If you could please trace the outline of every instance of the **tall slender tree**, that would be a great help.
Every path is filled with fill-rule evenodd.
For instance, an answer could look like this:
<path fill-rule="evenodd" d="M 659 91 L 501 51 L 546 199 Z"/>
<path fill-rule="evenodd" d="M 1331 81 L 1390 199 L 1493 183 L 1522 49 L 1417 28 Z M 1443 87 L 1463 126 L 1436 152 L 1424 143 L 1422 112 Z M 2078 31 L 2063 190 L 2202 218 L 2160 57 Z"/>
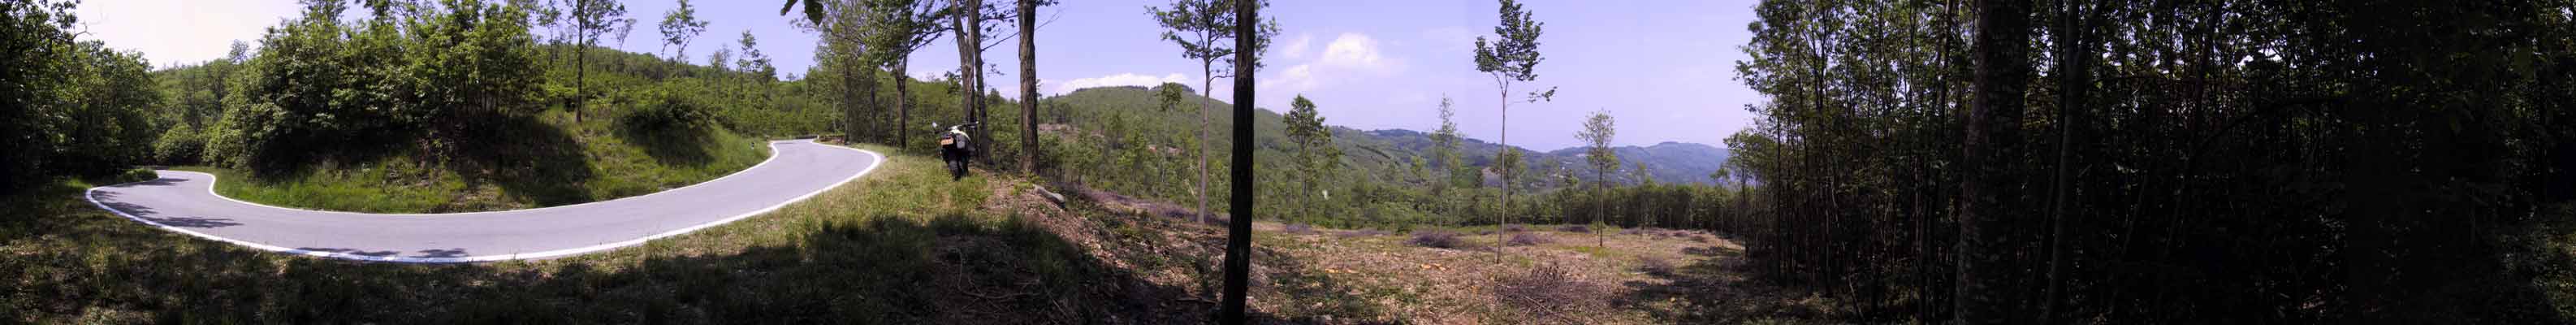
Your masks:
<path fill-rule="evenodd" d="M 2072 171 L 2074 165 L 2070 163 L 2070 149 L 2075 138 L 2074 131 L 2085 106 L 2085 96 L 2091 87 L 2089 78 L 2091 53 L 2087 38 L 2091 35 L 2087 1 L 2075 0 L 2060 0 L 2056 11 L 2057 27 L 2051 33 L 2056 42 L 2056 69 L 2052 73 L 2058 80 L 2057 86 L 2059 114 L 2056 159 L 2052 179 L 2049 218 L 2048 264 L 2039 322 L 2045 324 L 2058 323 L 2059 308 L 2062 304 L 2066 258 L 2065 239 L 2072 180 L 2075 176 Z"/>
<path fill-rule="evenodd" d="M 1252 102 L 1257 98 L 1254 71 L 1259 65 L 1259 51 L 1240 51 L 1235 54 L 1236 61 L 1244 63 L 1235 65 L 1235 74 L 1242 77 L 1234 78 L 1233 125 L 1232 148 L 1230 210 L 1235 217 L 1229 219 L 1227 247 L 1222 267 L 1224 272 L 1218 323 L 1228 325 L 1244 325 L 1252 250 L 1252 232 L 1254 165 L 1252 143 L 1254 139 L 1253 129 L 1254 109 Z M 1257 48 L 1258 33 L 1252 25 L 1238 24 L 1235 29 L 1237 48 Z M 1254 4 L 1249 2 L 1238 2 L 1233 6 L 1238 19 L 1244 21 L 1257 21 L 1258 11 Z"/>
<path fill-rule="evenodd" d="M 1465 163 L 1460 156 L 1460 133 L 1454 120 L 1455 112 L 1452 99 L 1444 94 L 1440 101 L 1438 113 L 1440 120 L 1439 126 L 1431 136 L 1434 143 L 1433 154 L 1434 162 L 1440 169 L 1441 178 L 1432 185 L 1433 194 L 1445 194 L 1447 189 L 1465 181 L 1473 171 L 1466 168 Z"/>
<path fill-rule="evenodd" d="M 1037 173 L 1036 160 L 1041 152 L 1038 146 L 1037 123 L 1037 108 L 1038 102 L 1037 89 L 1038 83 L 1034 53 L 1036 49 L 1035 41 L 1036 21 L 1035 9 L 1039 4 L 1040 0 L 1017 0 L 1017 19 L 1019 27 L 1020 95 L 1020 116 L 1023 142 L 1020 169 L 1027 173 Z"/>
<path fill-rule="evenodd" d="M 1606 186 L 1608 182 L 1608 172 L 1617 168 L 1620 161 L 1610 143 L 1616 135 L 1615 120 L 1605 111 L 1595 111 L 1586 118 L 1582 129 L 1576 134 L 1577 138 L 1587 145 L 1585 154 L 1587 161 L 1593 168 L 1596 174 L 1594 189 L 1595 205 L 1600 206 L 1606 204 L 1599 199 L 1606 198 Z M 1602 209 L 1587 209 L 1596 225 L 1606 226 L 1604 217 L 1600 214 Z M 1606 246 L 1606 232 L 1596 228 L 1596 246 Z"/>
<path fill-rule="evenodd" d="M 623 4 L 613 0 L 571 0 L 573 4 L 572 9 L 568 14 L 575 20 L 574 25 L 578 42 L 575 47 L 576 55 L 576 93 L 570 106 L 575 121 L 581 120 L 582 110 L 580 101 L 590 94 L 586 86 L 587 54 L 597 42 L 599 37 L 618 25 L 626 13 L 626 9 Z"/>
<path fill-rule="evenodd" d="M 666 50 L 673 50 L 665 57 L 675 62 L 685 62 L 686 49 L 695 37 L 704 32 L 709 22 L 697 18 L 695 9 L 688 0 L 679 0 L 676 7 L 666 12 L 662 20 L 658 26 L 664 41 Z"/>
<path fill-rule="evenodd" d="M 829 70 L 829 77 L 819 79 L 832 81 L 837 88 L 835 101 L 841 114 L 837 128 L 848 141 L 859 141 L 869 119 L 868 109 L 876 107 L 878 65 L 871 58 L 879 52 L 869 38 L 872 27 L 884 23 L 877 20 L 875 3 L 867 0 L 843 0 L 827 6 L 814 6 L 807 9 L 825 13 L 822 19 L 800 24 L 803 28 L 820 31 L 822 45 L 816 56 Z M 885 139 L 900 146 L 901 138 Z M 891 129 L 901 129 L 901 124 Z"/>
<path fill-rule="evenodd" d="M 1314 210 L 1320 205 L 1316 196 L 1332 178 L 1331 172 L 1339 167 L 1340 152 L 1336 146 L 1329 126 L 1325 124 L 1326 118 L 1322 117 L 1311 100 L 1301 95 L 1292 98 L 1290 111 L 1282 116 L 1289 136 L 1296 145 L 1297 166 L 1300 185 L 1296 195 L 1291 195 L 1301 201 L 1294 205 L 1304 223 L 1314 223 Z"/>
<path fill-rule="evenodd" d="M 1535 66 L 1543 60 L 1538 50 L 1538 38 L 1543 32 L 1543 23 L 1532 20 L 1531 13 L 1514 0 L 1499 0 L 1499 24 L 1493 29 L 1495 38 L 1490 41 L 1484 35 L 1475 39 L 1474 58 L 1477 71 L 1489 74 L 1497 86 L 1501 133 L 1498 143 L 1502 145 L 1501 162 L 1506 165 L 1515 165 L 1520 155 L 1508 142 L 1508 114 L 1512 85 L 1516 82 L 1530 82 L 1536 80 Z M 1505 166 L 1500 169 L 1503 179 L 1501 215 L 1497 217 L 1498 223 L 1509 224 L 1510 198 L 1513 191 L 1513 166 Z M 1552 87 L 1545 91 L 1533 91 L 1527 94 L 1526 102 L 1535 102 L 1552 98 L 1556 90 Z M 1499 262 L 1501 249 L 1494 251 Z"/>
<path fill-rule="evenodd" d="M 981 124 L 986 116 L 984 105 L 985 93 L 983 51 L 982 43 L 987 32 L 985 11 L 991 8 L 982 0 L 953 0 L 951 8 L 956 14 L 949 16 L 952 23 L 953 43 L 958 47 L 959 66 L 956 92 L 959 96 L 959 108 L 965 112 L 970 123 Z M 968 130 L 978 141 L 969 142 L 975 152 L 987 152 L 992 139 L 989 135 L 989 125 Z"/>
<path fill-rule="evenodd" d="M 889 76 L 894 79 L 896 112 L 895 142 L 900 149 L 908 136 L 910 112 L 913 104 L 908 85 L 912 83 L 908 71 L 910 55 L 939 38 L 948 31 L 948 25 L 941 22 L 951 13 L 941 0 L 852 0 L 868 2 L 865 8 L 868 23 L 863 28 L 864 41 L 869 49 L 866 61 L 889 71 Z"/>
<path fill-rule="evenodd" d="M 1202 62 L 1202 97 L 1208 96 L 1214 79 L 1232 76 L 1220 74 L 1237 64 L 1232 56 L 1239 50 L 1257 53 L 1263 51 L 1279 30 L 1275 21 L 1260 23 L 1245 44 L 1253 44 L 1248 50 L 1229 47 L 1226 43 L 1239 36 L 1231 32 L 1238 23 L 1247 24 L 1251 22 L 1238 21 L 1226 12 L 1233 9 L 1234 1 L 1259 1 L 1250 5 L 1264 7 L 1268 6 L 1267 0 L 1177 0 L 1170 4 L 1169 11 L 1159 7 L 1148 7 L 1147 11 L 1165 30 L 1161 37 L 1181 47 L 1183 57 Z M 1196 185 L 1199 219 L 1203 221 L 1209 213 L 1206 195 L 1209 178 L 1207 145 L 1211 126 L 1204 103 L 1192 110 L 1200 118 L 1198 158 L 1199 181 Z M 1260 66 L 1252 63 L 1252 70 L 1257 71 Z"/>

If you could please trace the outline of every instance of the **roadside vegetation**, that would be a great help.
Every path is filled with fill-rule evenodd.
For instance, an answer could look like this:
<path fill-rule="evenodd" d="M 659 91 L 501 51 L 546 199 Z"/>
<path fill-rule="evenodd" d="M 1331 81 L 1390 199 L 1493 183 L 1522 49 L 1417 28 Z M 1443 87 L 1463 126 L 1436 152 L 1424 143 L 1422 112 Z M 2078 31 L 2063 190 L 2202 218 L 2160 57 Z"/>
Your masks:
<path fill-rule="evenodd" d="M 2576 131 L 2576 82 L 2576 4 L 2563 0 L 2482 3 L 1997 1 L 1760 1 L 1734 73 L 1762 99 L 1748 108 L 1759 121 L 1715 147 L 1618 147 L 1618 122 L 1605 107 L 1576 123 L 1585 146 L 1544 152 L 1468 138 L 1457 121 L 1508 116 L 1460 116 L 1452 104 L 1376 108 L 1438 110 L 1435 132 L 1349 129 L 1318 113 L 1342 102 L 1310 93 L 1236 121 L 1211 94 L 1230 37 L 1252 37 L 1255 57 L 1278 31 L 1271 22 L 1231 21 L 1222 1 L 1182 0 L 1142 9 L 1202 72 L 1199 86 L 1101 87 L 1036 98 L 1036 0 L 787 0 L 797 26 L 819 35 L 813 68 L 781 75 L 749 31 L 709 55 L 627 53 L 605 46 L 638 23 L 618 0 L 314 1 L 222 59 L 156 70 L 138 54 L 75 38 L 74 1 L 0 0 L 0 52 L 0 88 L 0 254 L 0 323 L 838 323 L 1202 323 L 1217 309 L 1226 222 L 1254 220 L 1250 304 L 1258 321 L 1306 323 L 2097 323 L 2567 323 L 2576 320 Z M 80 201 L 83 188 L 147 179 L 153 164 L 220 174 L 219 194 L 289 207 L 376 212 L 461 212 L 567 205 L 644 194 L 714 179 L 762 161 L 765 140 L 801 136 L 881 152 L 890 159 L 872 175 L 765 215 L 622 249 L 550 260 L 441 265 L 366 263 L 259 252 L 144 226 Z M 1499 0 L 1492 34 L 1475 38 L 1474 73 L 1492 78 L 1499 111 L 1548 109 L 1556 92 L 1589 90 L 1541 79 L 1543 17 L 1513 0 Z M 978 122 L 975 172 L 952 181 L 930 154 L 940 126 Z M 1005 23 L 1019 26 L 1021 99 L 1001 98 L 984 55 Z M 1252 215 L 1226 215 L 1234 181 L 1209 177 L 1233 162 L 1208 156 L 1240 148 L 1253 152 Z M 912 53 L 945 36 L 960 54 L 957 69 L 929 79 L 907 71 Z M 685 4 L 661 17 L 664 46 L 685 50 L 710 26 Z M 1222 124 L 1255 129 L 1250 144 L 1210 135 Z"/>
<path fill-rule="evenodd" d="M 739 136 L 722 129 L 711 129 L 689 139 L 667 140 L 649 138 L 597 137 L 578 142 L 579 151 L 550 158 L 556 161 L 530 161 L 539 169 L 520 175 L 470 178 L 460 172 L 420 163 L 424 160 L 400 155 L 351 166 L 334 166 L 284 175 L 254 176 L 238 170 L 214 167 L 184 166 L 173 169 L 217 174 L 216 193 L 230 198 L 269 205 L 320 210 L 383 213 L 438 213 L 507 210 L 594 202 L 646 194 L 712 180 L 763 162 L 770 151 L 766 140 Z M 579 128 L 564 127 L 585 132 L 608 132 L 609 122 L 591 120 Z M 568 125 L 568 117 L 556 112 L 547 120 Z"/>

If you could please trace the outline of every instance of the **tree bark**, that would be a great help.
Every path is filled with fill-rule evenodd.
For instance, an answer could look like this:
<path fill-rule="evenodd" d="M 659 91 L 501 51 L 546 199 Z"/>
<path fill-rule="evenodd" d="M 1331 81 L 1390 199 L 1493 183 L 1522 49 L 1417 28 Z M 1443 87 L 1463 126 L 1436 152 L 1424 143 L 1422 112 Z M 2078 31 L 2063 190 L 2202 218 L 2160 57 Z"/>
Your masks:
<path fill-rule="evenodd" d="M 2050 217 L 2049 263 L 2047 273 L 2047 282 L 2040 319 L 2041 323 L 2056 323 L 2065 281 L 2062 277 L 2066 262 L 2064 242 L 2071 181 L 2070 147 L 2089 85 L 2089 58 L 2092 54 L 2086 47 L 2085 33 L 2086 24 L 2081 16 L 2083 9 L 2073 0 L 2061 2 L 2060 26 L 2056 34 L 2060 60 L 2058 70 L 2060 115 L 2056 162 Z"/>
<path fill-rule="evenodd" d="M 1231 210 L 1235 217 L 1229 220 L 1227 248 L 1223 266 L 1224 276 L 1218 323 L 1233 325 L 1244 324 L 1252 251 L 1253 175 L 1253 131 L 1252 124 L 1256 86 L 1252 72 L 1257 63 L 1254 51 L 1237 51 L 1234 100 L 1232 162 L 1231 167 Z M 1237 48 L 1252 48 L 1255 35 L 1254 24 L 1244 23 L 1235 25 Z M 1257 14 L 1254 1 L 1236 1 L 1235 6 L 1237 21 L 1254 22 Z"/>
<path fill-rule="evenodd" d="M 1035 47 L 1034 0 L 1019 0 L 1017 8 L 1019 19 L 1019 37 L 1021 112 L 1023 150 L 1020 161 L 1020 169 L 1025 173 L 1037 173 L 1036 162 L 1039 153 L 1036 124 L 1037 90 L 1036 64 L 1034 55 Z"/>
<path fill-rule="evenodd" d="M 908 74 L 908 55 L 895 59 L 891 78 L 897 92 L 898 118 L 895 126 L 897 137 L 893 144 L 898 150 L 903 149 L 909 140 L 909 110 L 913 104 L 912 99 L 909 95 L 908 86 L 911 80 Z"/>
<path fill-rule="evenodd" d="M 981 42 L 976 38 L 980 25 L 978 10 L 981 0 L 961 0 L 954 3 L 958 8 L 959 14 L 952 15 L 955 37 L 953 42 L 958 48 L 960 67 L 957 76 L 955 92 L 959 95 L 959 109 L 963 112 L 968 123 L 980 122 L 981 115 L 975 103 L 982 93 L 980 85 L 976 80 L 980 78 L 980 51 L 977 46 Z M 981 132 L 971 129 L 966 131 L 972 134 L 968 143 L 969 150 L 981 154 L 984 142 L 991 142 Z"/>
<path fill-rule="evenodd" d="M 2012 297 L 2018 294 L 2004 251 L 2009 246 L 2010 235 L 2001 228 L 2013 225 L 2013 210 L 2003 205 L 2019 197 L 2011 184 L 2018 180 L 2006 168 L 2017 155 L 2018 129 L 2024 108 L 2022 100 L 2029 71 L 2027 53 L 2029 1 L 2005 0 L 1980 0 L 1973 48 L 1976 64 L 1972 86 L 1975 93 L 1968 116 L 1963 155 L 1967 172 L 1962 175 L 1962 199 L 1959 204 L 1959 288 L 1956 295 L 1957 320 L 1974 323 L 2020 323 Z"/>
<path fill-rule="evenodd" d="M 1211 125 L 1211 121 L 1206 112 L 1206 104 L 1192 99 L 1193 114 L 1198 116 L 1200 120 L 1199 131 L 1201 140 L 1198 146 L 1199 180 L 1196 186 L 1198 192 L 1194 193 L 1198 200 L 1199 221 L 1204 223 L 1209 215 L 1207 195 L 1207 185 L 1210 183 L 1208 153 L 1207 149 L 1211 135 L 1208 129 Z M 1203 78 L 1201 90 L 1203 97 L 1209 97 L 1212 93 L 1212 83 L 1214 78 L 1212 64 L 1216 57 L 1202 58 Z"/>

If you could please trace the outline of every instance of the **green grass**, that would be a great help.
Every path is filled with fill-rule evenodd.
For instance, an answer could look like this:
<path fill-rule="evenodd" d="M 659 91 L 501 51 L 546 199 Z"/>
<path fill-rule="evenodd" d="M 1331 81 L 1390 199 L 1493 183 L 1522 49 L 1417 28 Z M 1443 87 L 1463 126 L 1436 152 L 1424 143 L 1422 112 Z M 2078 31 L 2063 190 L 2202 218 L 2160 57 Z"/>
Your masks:
<path fill-rule="evenodd" d="M 565 112 L 550 112 L 540 128 L 565 129 L 559 141 L 567 152 L 524 155 L 499 159 L 496 167 L 441 166 L 403 155 L 347 166 L 321 166 L 297 173 L 265 177 L 223 168 L 187 166 L 174 169 L 218 174 L 217 193 L 239 200 L 278 206 L 325 210 L 383 213 L 434 213 L 506 210 L 585 203 L 646 194 L 712 180 L 763 162 L 769 153 L 765 141 L 742 136 L 719 128 L 686 136 L 643 136 L 611 132 L 606 118 L 593 118 L 573 128 Z M 533 146 L 515 150 L 538 151 L 552 147 Z"/>
<path fill-rule="evenodd" d="M 984 208 L 995 186 L 1017 185 L 1018 179 L 974 177 L 951 182 L 932 158 L 890 153 L 885 166 L 853 182 L 769 214 L 633 247 L 554 260 L 445 265 L 367 263 L 260 252 L 147 227 L 97 209 L 77 197 L 91 183 L 67 181 L 31 194 L 0 199 L 0 237 L 0 300 L 0 323 L 532 323 L 1042 323 L 1065 319 L 1118 319 L 1154 323 L 1196 322 L 1207 312 L 1189 303 L 1163 308 L 1174 289 L 1154 286 L 1085 254 L 1083 249 L 1026 219 Z"/>

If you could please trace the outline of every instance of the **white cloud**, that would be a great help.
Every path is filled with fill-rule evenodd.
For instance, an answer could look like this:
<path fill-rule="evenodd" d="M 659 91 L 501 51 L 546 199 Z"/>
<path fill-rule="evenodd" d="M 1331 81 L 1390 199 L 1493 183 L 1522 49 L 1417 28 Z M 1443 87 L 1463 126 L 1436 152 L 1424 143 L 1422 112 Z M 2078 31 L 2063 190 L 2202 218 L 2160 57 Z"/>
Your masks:
<path fill-rule="evenodd" d="M 1382 43 L 1367 34 L 1355 33 L 1341 33 L 1325 46 L 1320 55 L 1308 61 L 1288 66 L 1273 75 L 1263 78 L 1259 82 L 1266 93 L 1273 93 L 1285 96 L 1309 92 L 1348 81 L 1393 76 L 1403 68 L 1399 61 L 1382 53 Z"/>
<path fill-rule="evenodd" d="M 1177 73 L 1169 74 L 1161 77 L 1131 73 L 1122 73 L 1113 75 L 1090 78 L 1084 78 L 1067 81 L 1054 87 L 1047 93 L 1056 94 L 1063 94 L 1076 90 L 1086 88 L 1116 86 L 1142 86 L 1149 87 L 1169 82 L 1184 82 L 1188 81 L 1184 75 Z"/>
<path fill-rule="evenodd" d="M 1300 33 L 1295 39 L 1291 41 L 1282 49 L 1281 58 L 1292 60 L 1303 59 L 1313 40 L 1313 35 L 1304 33 Z"/>
<path fill-rule="evenodd" d="M 1379 45 L 1376 40 L 1364 34 L 1354 33 L 1345 33 L 1340 35 L 1328 45 L 1318 63 L 1330 66 L 1369 69 L 1378 69 L 1386 67 L 1386 63 L 1379 50 Z"/>

